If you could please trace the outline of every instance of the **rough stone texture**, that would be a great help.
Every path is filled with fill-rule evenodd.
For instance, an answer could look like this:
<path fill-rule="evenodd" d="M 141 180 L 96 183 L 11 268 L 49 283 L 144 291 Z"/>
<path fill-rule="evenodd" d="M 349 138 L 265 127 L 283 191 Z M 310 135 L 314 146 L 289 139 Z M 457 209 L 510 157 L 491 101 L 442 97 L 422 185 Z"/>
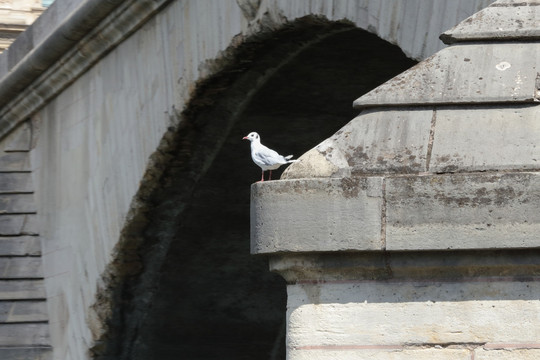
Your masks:
<path fill-rule="evenodd" d="M 254 184 L 252 190 L 252 253 L 268 253 L 284 251 L 320 251 L 361 250 L 418 250 L 533 248 L 539 247 L 540 217 L 537 207 L 540 191 L 540 178 L 537 173 L 485 173 L 469 174 L 346 178 L 318 180 L 293 180 Z M 358 191 L 339 190 L 343 184 L 363 184 Z M 276 232 L 275 223 L 288 224 Z M 383 180 L 386 185 L 382 191 Z"/>
<path fill-rule="evenodd" d="M 7 214 L 30 213 L 35 213 L 36 211 L 35 205 L 33 199 L 33 194 L 0 194 L 0 213 Z"/>
<path fill-rule="evenodd" d="M 17 301 L 2 301 L 0 304 L 0 323 L 9 323 L 32 322 L 44 322 L 48 320 L 46 305 L 44 301 L 27 301 L 23 302 Z"/>
<path fill-rule="evenodd" d="M 36 236 L 18 236 L 16 237 L 0 237 L 0 254 L 11 256 L 24 256 L 28 255 L 37 256 L 41 255 L 41 249 L 40 238 Z"/>
<path fill-rule="evenodd" d="M 486 348 L 475 349 L 474 354 L 474 359 L 477 360 L 532 360 L 540 358 L 540 353 L 539 344 L 524 344 L 520 346 L 524 347 L 519 349 L 520 345 L 515 343 L 511 349 L 484 349 Z"/>
<path fill-rule="evenodd" d="M 18 214 L 20 215 L 0 215 L 0 236 L 23 235 L 38 235 L 38 227 L 36 223 L 36 215 Z"/>
<path fill-rule="evenodd" d="M 3 359 L 16 360 L 53 360 L 53 350 L 49 347 L 0 347 L 0 354 Z"/>
<path fill-rule="evenodd" d="M 387 347 L 383 346 L 371 348 L 368 346 L 344 346 L 343 348 L 337 347 L 320 348 L 318 347 L 302 350 L 291 350 L 290 354 L 290 358 L 301 360 L 333 360 L 337 359 L 344 360 L 358 360 L 362 359 L 385 360 L 430 360 L 434 359 L 443 360 L 470 360 L 471 356 L 471 351 L 467 349 L 449 349 L 437 348 L 429 349 L 418 347 L 420 348 Z"/>
<path fill-rule="evenodd" d="M 39 299 L 43 299 L 46 297 L 45 292 L 43 281 L 39 280 L 24 280 L 20 281 L 10 280 L 0 280 L 0 300 L 10 300 Z"/>
<path fill-rule="evenodd" d="M 270 258 L 270 269 L 282 275 L 289 284 L 301 283 L 310 284 L 347 281 L 352 282 L 374 281 L 396 283 L 400 281 L 408 282 L 413 280 L 421 282 L 427 279 L 439 279 L 443 281 L 462 279 L 487 281 L 489 277 L 507 276 L 498 280 L 503 282 L 512 279 L 530 279 L 532 274 L 538 274 L 540 269 L 538 249 L 524 249 L 520 250 L 494 250 L 484 251 L 476 250 L 413 252 L 343 252 L 280 254 Z M 401 299 L 397 296 L 396 301 Z"/>
<path fill-rule="evenodd" d="M 540 108 L 536 106 L 525 106 L 499 107 L 485 108 L 437 109 L 436 116 L 436 124 L 434 128 L 434 138 L 429 171 L 438 173 L 458 171 L 530 170 L 538 170 L 540 166 Z"/>
<path fill-rule="evenodd" d="M 518 39 L 527 38 L 529 39 L 540 38 L 540 32 L 538 28 L 538 23 L 540 16 L 539 1 L 529 1 L 525 2 L 510 0 L 504 1 L 499 1 L 473 15 L 450 30 L 444 32 L 441 36 L 441 40 L 448 44 L 463 41 L 498 40 L 507 41 L 510 39 Z M 516 25 L 515 18 L 520 18 Z"/>
<path fill-rule="evenodd" d="M 25 173 L 0 173 L 0 194 L 13 193 L 25 193 L 32 192 L 33 190 L 31 174 L 27 172 Z"/>
<path fill-rule="evenodd" d="M 465 344 L 475 347 L 488 343 L 521 344 L 529 343 L 538 345 L 539 331 L 535 320 L 540 306 L 537 296 L 539 289 L 538 281 L 509 281 L 493 278 L 475 281 L 440 282 L 436 279 L 417 282 L 347 282 L 289 285 L 288 328 L 288 349 L 308 351 L 312 347 L 330 350 L 334 347 L 353 348 L 387 346 L 399 347 L 414 344 L 434 347 L 438 345 Z"/>
<path fill-rule="evenodd" d="M 36 207 L 33 200 L 33 189 L 31 181 L 31 175 L 27 170 L 32 130 L 27 121 L 6 137 L 0 145 L 0 155 L 2 159 L 0 167 L 0 234 L 4 235 L 0 237 L 0 358 L 7 360 L 31 359 L 48 360 L 52 359 L 52 351 L 49 345 L 48 315 L 42 268 L 40 239 L 37 235 L 37 227 L 35 221 Z"/>
<path fill-rule="evenodd" d="M 2 346 L 29 346 L 33 345 L 37 347 L 44 347 L 49 345 L 48 324 L 45 323 L 41 324 L 29 324 L 22 323 L 18 324 L 2 324 L 0 327 L 0 350 Z M 1 351 L 0 355 L 2 355 Z"/>
<path fill-rule="evenodd" d="M 382 249 L 382 244 L 380 239 L 382 198 L 382 178 L 374 178 L 365 179 L 345 178 L 333 181 L 299 180 L 259 183 L 252 185 L 251 221 L 251 251 L 256 254 L 303 251 L 358 250 L 375 250 Z M 266 226 L 277 221 L 284 226 L 278 232 Z M 301 205 L 296 209 L 296 204 Z"/>
<path fill-rule="evenodd" d="M 442 50 L 431 57 L 360 98 L 354 101 L 354 106 L 358 108 L 387 105 L 472 104 L 481 104 L 498 103 L 506 101 L 534 103 L 537 99 L 537 72 L 540 44 L 534 43 L 487 43 L 473 45 L 453 46 Z"/>
<path fill-rule="evenodd" d="M 511 354 L 515 349 L 539 349 L 537 322 L 540 286 L 537 276 L 530 276 L 538 273 L 538 250 L 493 252 L 484 251 L 438 252 L 374 252 L 279 254 L 271 259 L 270 267 L 288 280 L 288 331 L 287 346 L 289 359 L 303 359 L 309 356 L 325 359 L 338 353 L 345 359 L 367 359 L 373 356 L 423 356 L 429 354 L 470 354 L 492 350 L 491 356 L 501 356 L 503 350 Z M 524 350 L 515 354 L 527 354 Z M 457 352 L 444 353 L 451 349 Z"/>
<path fill-rule="evenodd" d="M 301 157 L 282 174 L 284 179 L 312 177 L 338 177 L 359 176 L 367 174 L 394 173 L 417 173 L 426 171 L 429 138 L 433 111 L 429 110 L 397 111 L 370 111 L 363 113 L 330 137 Z M 316 168 L 315 172 L 307 172 L 312 168 Z"/>
<path fill-rule="evenodd" d="M 2 279 L 15 279 L 38 278 L 42 278 L 42 272 L 41 259 L 39 258 L 24 257 L 24 258 L 15 257 L 13 258 L 0 258 L 0 275 Z"/>
<path fill-rule="evenodd" d="M 496 248 L 535 248 L 540 246 L 540 214 L 537 210 L 537 205 L 540 200 L 540 177 L 535 173 L 519 173 L 515 174 L 486 174 L 387 178 L 386 183 L 386 250 L 466 249 L 471 248 L 485 249 Z"/>

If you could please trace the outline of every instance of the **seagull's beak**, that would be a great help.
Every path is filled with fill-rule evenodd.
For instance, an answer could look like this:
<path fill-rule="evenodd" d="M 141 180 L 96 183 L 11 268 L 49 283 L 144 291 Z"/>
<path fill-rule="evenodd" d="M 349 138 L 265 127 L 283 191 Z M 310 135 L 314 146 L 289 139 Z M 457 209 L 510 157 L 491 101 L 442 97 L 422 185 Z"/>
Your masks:
<path fill-rule="evenodd" d="M 248 139 L 246 135 L 245 137 L 241 138 L 244 140 L 244 139 L 247 140 Z"/>

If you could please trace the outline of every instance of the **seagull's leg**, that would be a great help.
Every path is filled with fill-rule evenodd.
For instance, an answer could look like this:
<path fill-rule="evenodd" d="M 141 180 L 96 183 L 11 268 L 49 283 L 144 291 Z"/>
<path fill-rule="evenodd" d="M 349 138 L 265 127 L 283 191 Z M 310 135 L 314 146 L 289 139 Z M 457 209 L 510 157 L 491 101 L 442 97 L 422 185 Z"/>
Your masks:
<path fill-rule="evenodd" d="M 270 170 L 269 175 L 268 181 L 269 180 L 271 180 L 272 170 Z"/>
<path fill-rule="evenodd" d="M 264 180 L 264 170 L 262 170 L 262 176 L 260 181 L 263 182 Z"/>

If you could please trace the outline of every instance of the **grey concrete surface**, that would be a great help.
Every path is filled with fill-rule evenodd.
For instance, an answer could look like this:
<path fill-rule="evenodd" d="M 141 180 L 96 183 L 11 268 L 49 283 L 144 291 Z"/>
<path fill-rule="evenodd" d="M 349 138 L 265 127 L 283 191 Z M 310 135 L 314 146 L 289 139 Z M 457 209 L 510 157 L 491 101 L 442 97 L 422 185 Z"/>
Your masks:
<path fill-rule="evenodd" d="M 387 178 L 386 183 L 386 250 L 418 250 L 463 249 L 473 248 L 478 249 L 535 248 L 540 247 L 540 213 L 536 208 L 540 200 L 540 179 L 536 173 L 481 174 L 464 174 Z"/>
<path fill-rule="evenodd" d="M 518 103 L 533 103 L 537 101 L 537 73 L 540 45 L 533 43 L 489 43 L 454 46 L 442 50 L 434 55 L 367 94 L 354 101 L 354 106 L 358 109 L 377 106 L 448 104 L 494 104 L 507 101 Z"/>
<path fill-rule="evenodd" d="M 513 39 L 518 41 L 525 38 L 530 39 L 536 39 L 540 38 L 540 32 L 538 28 L 538 23 L 540 20 L 540 10 L 538 7 L 539 3 L 535 1 L 530 1 L 524 2 L 507 0 L 509 1 L 498 1 L 494 4 L 478 12 L 449 30 L 445 31 L 440 37 L 445 43 L 450 44 L 465 41 L 479 41 L 488 39 L 491 41 L 497 40 L 506 41 Z M 516 28 L 515 17 L 519 17 L 519 23 Z"/>
<path fill-rule="evenodd" d="M 252 184 L 251 223 L 251 253 L 258 254 L 284 252 L 313 251 L 380 250 L 384 247 L 381 241 L 382 178 L 343 178 L 330 181 L 306 180 L 291 180 Z M 281 224 L 279 231 L 274 228 L 275 223 Z"/>

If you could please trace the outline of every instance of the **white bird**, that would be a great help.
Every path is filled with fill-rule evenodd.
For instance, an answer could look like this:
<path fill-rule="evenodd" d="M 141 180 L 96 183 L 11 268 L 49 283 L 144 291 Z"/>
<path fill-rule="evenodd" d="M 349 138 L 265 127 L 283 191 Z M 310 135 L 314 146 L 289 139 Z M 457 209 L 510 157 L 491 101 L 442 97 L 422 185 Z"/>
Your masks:
<path fill-rule="evenodd" d="M 255 132 L 251 132 L 246 136 L 242 138 L 251 142 L 251 156 L 255 164 L 259 166 L 262 170 L 262 176 L 260 181 L 263 182 L 264 180 L 264 171 L 270 170 L 269 180 L 271 180 L 271 176 L 272 170 L 274 170 L 285 164 L 296 162 L 296 160 L 290 160 L 293 155 L 283 156 L 279 154 L 275 151 L 261 144 L 260 138 L 259 134 Z"/>

